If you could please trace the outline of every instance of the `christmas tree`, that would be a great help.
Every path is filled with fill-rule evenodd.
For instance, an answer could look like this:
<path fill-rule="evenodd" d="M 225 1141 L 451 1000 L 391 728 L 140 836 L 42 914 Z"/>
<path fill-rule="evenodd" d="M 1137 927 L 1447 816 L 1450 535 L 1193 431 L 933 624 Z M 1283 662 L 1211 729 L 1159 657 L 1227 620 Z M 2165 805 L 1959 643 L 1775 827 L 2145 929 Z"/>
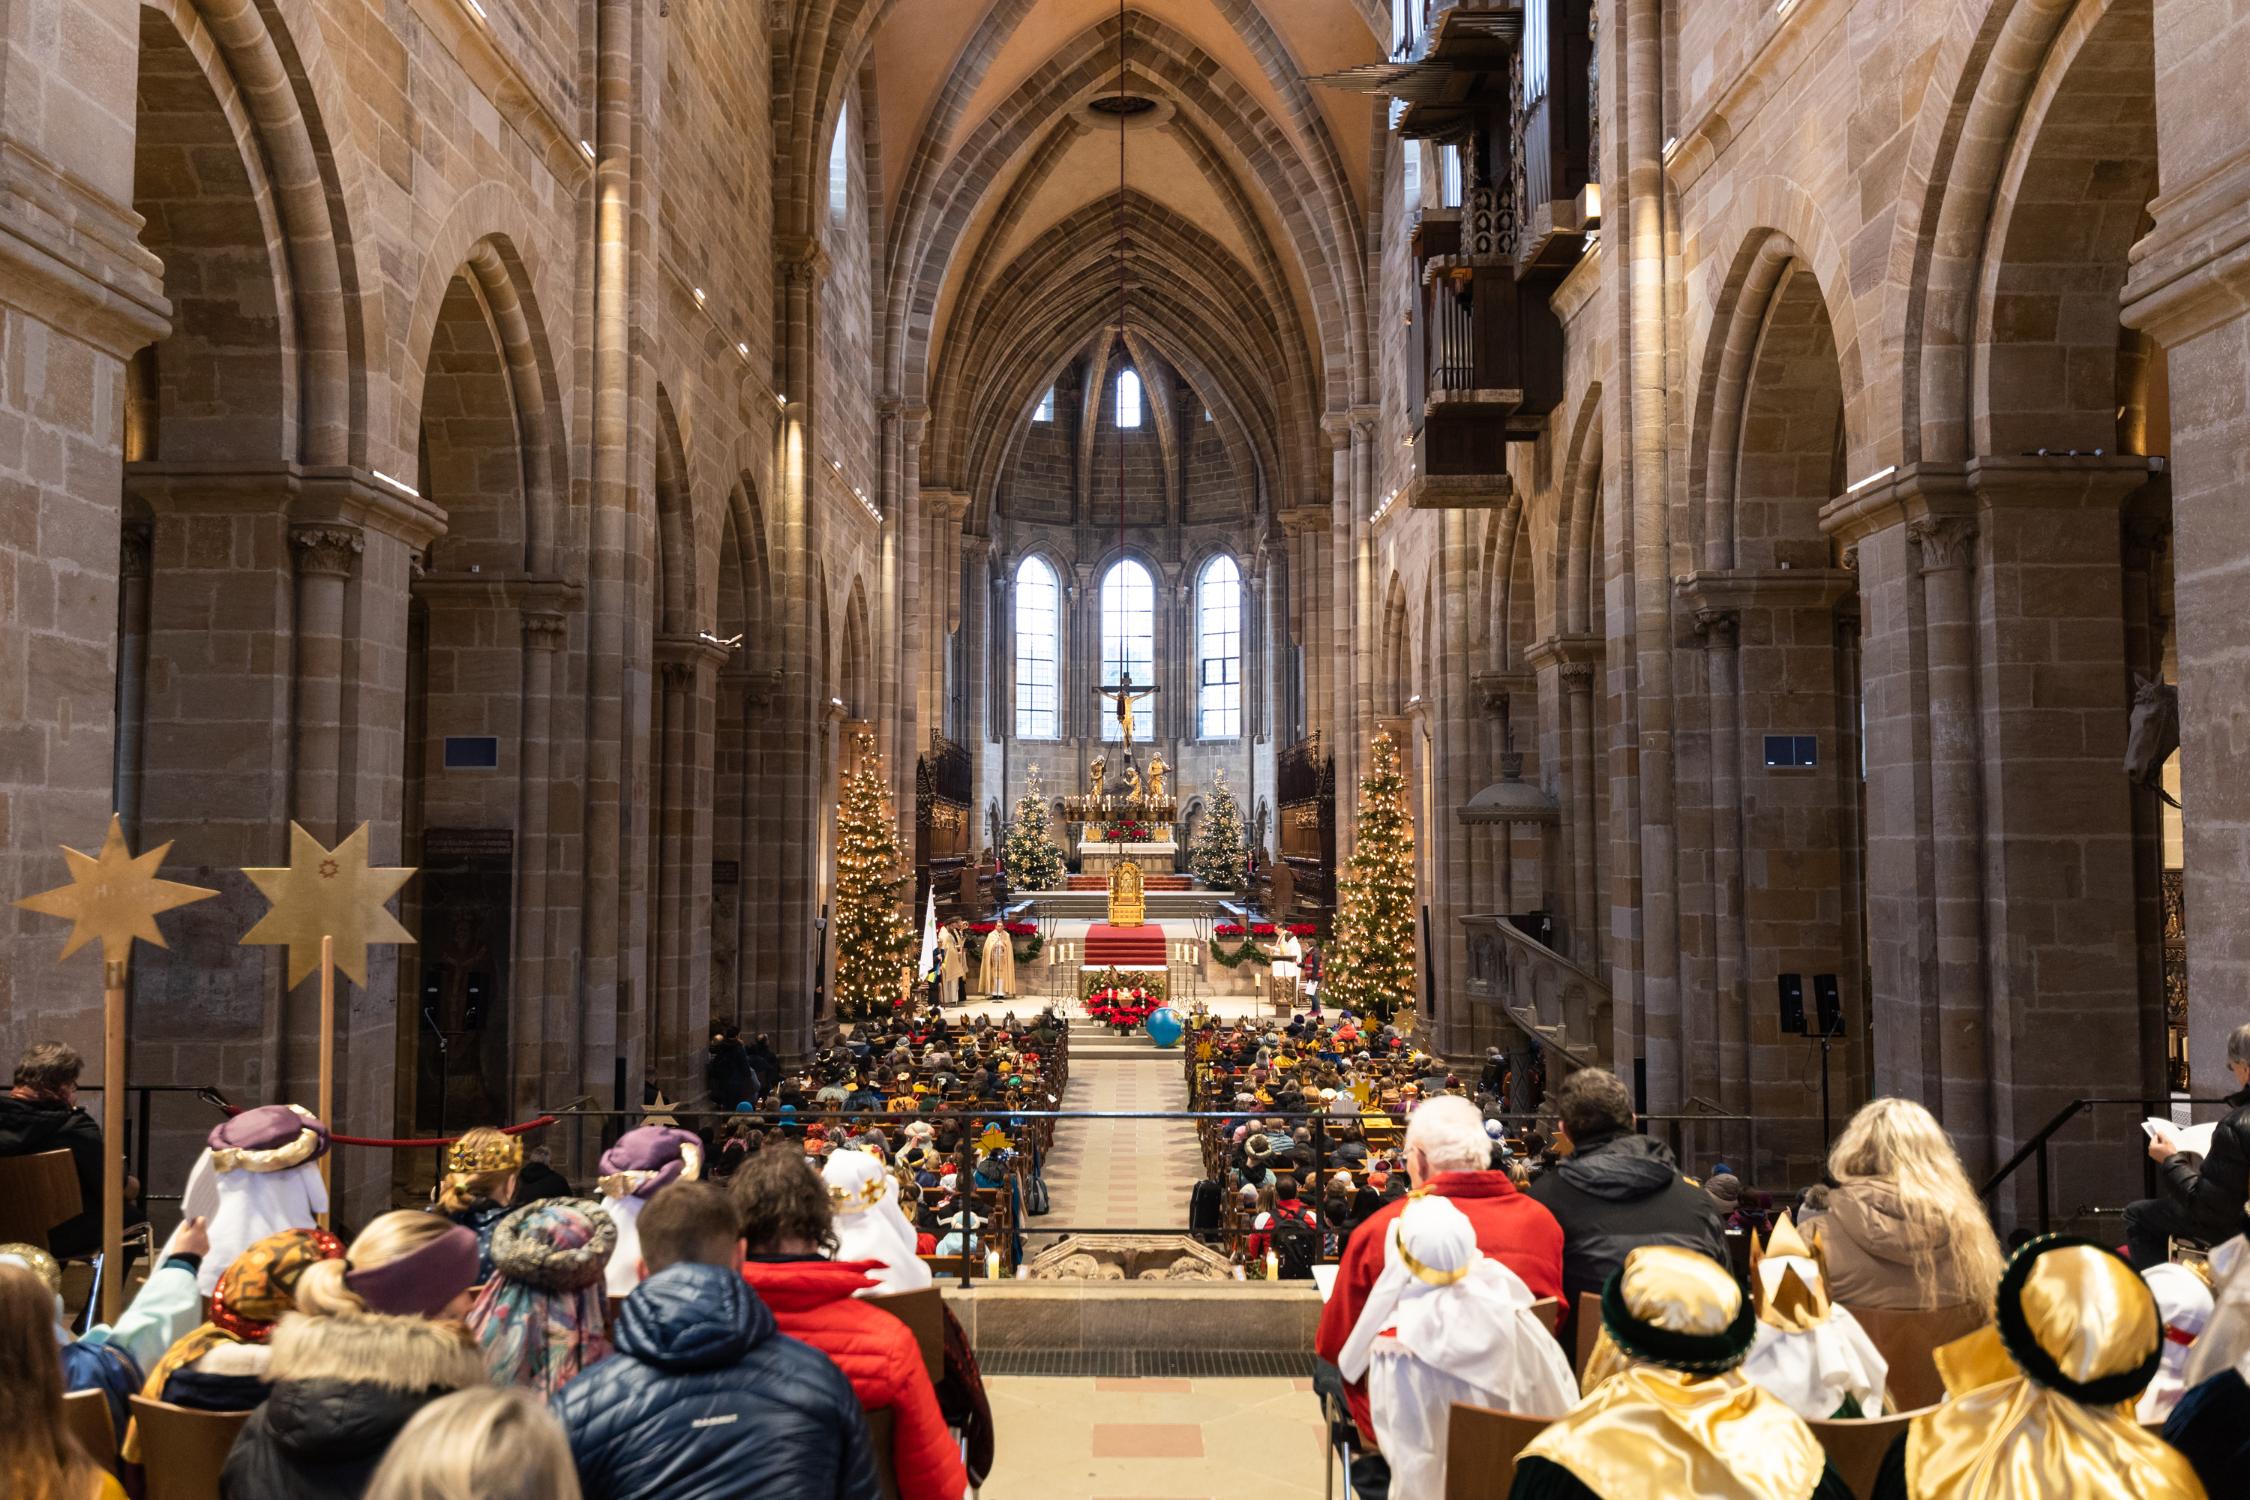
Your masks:
<path fill-rule="evenodd" d="M 902 973 L 913 957 L 913 930 L 899 903 L 907 877 L 901 870 L 897 837 L 888 789 L 872 734 L 860 736 L 858 765 L 846 782 L 838 811 L 835 937 L 837 954 L 835 992 L 839 1018 L 855 1021 L 888 1012 L 902 996 Z"/>
<path fill-rule="evenodd" d="M 1406 800 L 1406 783 L 1395 742 L 1388 733 L 1379 733 L 1373 741 L 1367 771 L 1361 781 L 1356 843 L 1339 884 L 1339 909 L 1325 972 L 1327 997 L 1339 1005 L 1387 1020 L 1416 1001 L 1416 930 L 1413 832 Z"/>
<path fill-rule="evenodd" d="M 1064 857 L 1049 833 L 1048 810 L 1040 785 L 1038 769 L 1031 768 L 1027 790 L 1017 804 L 1007 832 L 1004 851 L 1007 885 L 1014 890 L 1053 890 L 1061 888 L 1065 879 Z"/>
<path fill-rule="evenodd" d="M 1221 769 L 1216 773 L 1215 788 L 1200 831 L 1190 855 L 1190 869 L 1210 887 L 1237 890 L 1245 884 L 1247 852 L 1239 807 Z"/>

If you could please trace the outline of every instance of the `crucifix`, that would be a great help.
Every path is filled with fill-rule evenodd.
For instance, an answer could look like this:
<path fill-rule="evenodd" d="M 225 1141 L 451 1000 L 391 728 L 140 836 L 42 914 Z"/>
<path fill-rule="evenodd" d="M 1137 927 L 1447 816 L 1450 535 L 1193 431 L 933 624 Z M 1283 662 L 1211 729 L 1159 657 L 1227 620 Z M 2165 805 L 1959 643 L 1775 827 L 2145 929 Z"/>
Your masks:
<path fill-rule="evenodd" d="M 1115 700 L 1115 714 L 1122 731 L 1123 743 L 1129 753 L 1133 744 L 1136 718 L 1134 708 L 1136 701 L 1152 697 L 1161 689 L 1154 687 L 1136 688 L 1128 670 L 1123 675 L 1121 684 L 1114 687 L 1094 687 L 1095 694 Z"/>

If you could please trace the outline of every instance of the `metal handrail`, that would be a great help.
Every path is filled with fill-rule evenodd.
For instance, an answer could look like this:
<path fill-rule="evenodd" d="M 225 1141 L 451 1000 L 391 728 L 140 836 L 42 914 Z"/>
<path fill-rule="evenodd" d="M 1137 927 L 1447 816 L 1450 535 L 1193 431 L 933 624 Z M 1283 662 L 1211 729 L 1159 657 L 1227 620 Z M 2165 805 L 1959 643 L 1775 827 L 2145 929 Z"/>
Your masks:
<path fill-rule="evenodd" d="M 2153 1101 L 2144 1097 L 2095 1096 L 2074 1099 L 2028 1139 L 1985 1183 L 1979 1195 L 1982 1200 L 1991 1200 L 2006 1182 L 2030 1160 L 2036 1163 L 2037 1212 L 2040 1231 L 2043 1235 L 2051 1229 L 2050 1182 L 2048 1147 L 2054 1136 L 2083 1113 L 2094 1107 L 2131 1105 L 2153 1115 L 2182 1102 L 2190 1107 L 2227 1104 L 2224 1098 L 2194 1098 Z M 2144 1171 L 2144 1177 L 2153 1175 L 2153 1162 Z"/>

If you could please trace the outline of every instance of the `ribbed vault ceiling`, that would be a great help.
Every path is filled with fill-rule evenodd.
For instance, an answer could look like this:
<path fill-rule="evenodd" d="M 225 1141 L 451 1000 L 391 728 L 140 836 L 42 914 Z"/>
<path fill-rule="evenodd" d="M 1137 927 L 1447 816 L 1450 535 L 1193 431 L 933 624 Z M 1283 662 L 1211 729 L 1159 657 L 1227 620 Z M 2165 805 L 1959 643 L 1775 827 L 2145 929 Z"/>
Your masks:
<path fill-rule="evenodd" d="M 1126 88 L 1163 106 L 1127 129 L 1125 328 L 1208 401 L 1240 473 L 1251 477 L 1261 511 L 1324 499 L 1328 474 L 1319 417 L 1369 399 L 1373 360 L 1364 297 L 1369 182 L 1377 169 L 1381 127 L 1371 98 L 1309 87 L 1303 77 L 1380 57 L 1385 19 L 1378 0 L 1129 0 L 1125 15 Z M 1117 130 L 1086 112 L 1089 99 L 1118 89 L 1119 8 L 1102 0 L 895 0 L 874 27 L 862 77 L 879 143 L 885 241 L 877 260 L 885 339 L 877 373 L 886 388 L 929 404 L 922 483 L 961 489 L 971 497 L 970 527 L 980 530 L 999 477 L 1041 394 L 1070 361 L 1107 359 L 1118 320 Z"/>

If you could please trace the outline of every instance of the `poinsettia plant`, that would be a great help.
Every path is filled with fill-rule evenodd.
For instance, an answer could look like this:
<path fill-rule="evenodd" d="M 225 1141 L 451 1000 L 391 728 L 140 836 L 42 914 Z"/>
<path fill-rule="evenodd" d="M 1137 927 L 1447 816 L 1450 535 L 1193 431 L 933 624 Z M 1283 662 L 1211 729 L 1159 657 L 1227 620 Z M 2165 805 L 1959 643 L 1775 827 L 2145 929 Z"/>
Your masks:
<path fill-rule="evenodd" d="M 1089 1016 L 1123 1034 L 1139 1026 L 1157 1009 L 1165 1005 L 1167 992 L 1164 976 L 1156 972 L 1131 972 L 1108 968 L 1085 976 L 1083 1002 Z"/>
<path fill-rule="evenodd" d="M 1005 931 L 1010 938 L 1015 961 L 1020 964 L 1034 962 L 1043 948 L 1043 939 L 1036 923 L 1021 921 L 1006 922 L 982 921 L 964 924 L 965 930 L 970 936 L 980 941 L 996 931 Z"/>
<path fill-rule="evenodd" d="M 1102 837 L 1104 841 L 1151 842 L 1155 839 L 1151 823 L 1139 820 L 1112 821 L 1105 826 Z"/>

